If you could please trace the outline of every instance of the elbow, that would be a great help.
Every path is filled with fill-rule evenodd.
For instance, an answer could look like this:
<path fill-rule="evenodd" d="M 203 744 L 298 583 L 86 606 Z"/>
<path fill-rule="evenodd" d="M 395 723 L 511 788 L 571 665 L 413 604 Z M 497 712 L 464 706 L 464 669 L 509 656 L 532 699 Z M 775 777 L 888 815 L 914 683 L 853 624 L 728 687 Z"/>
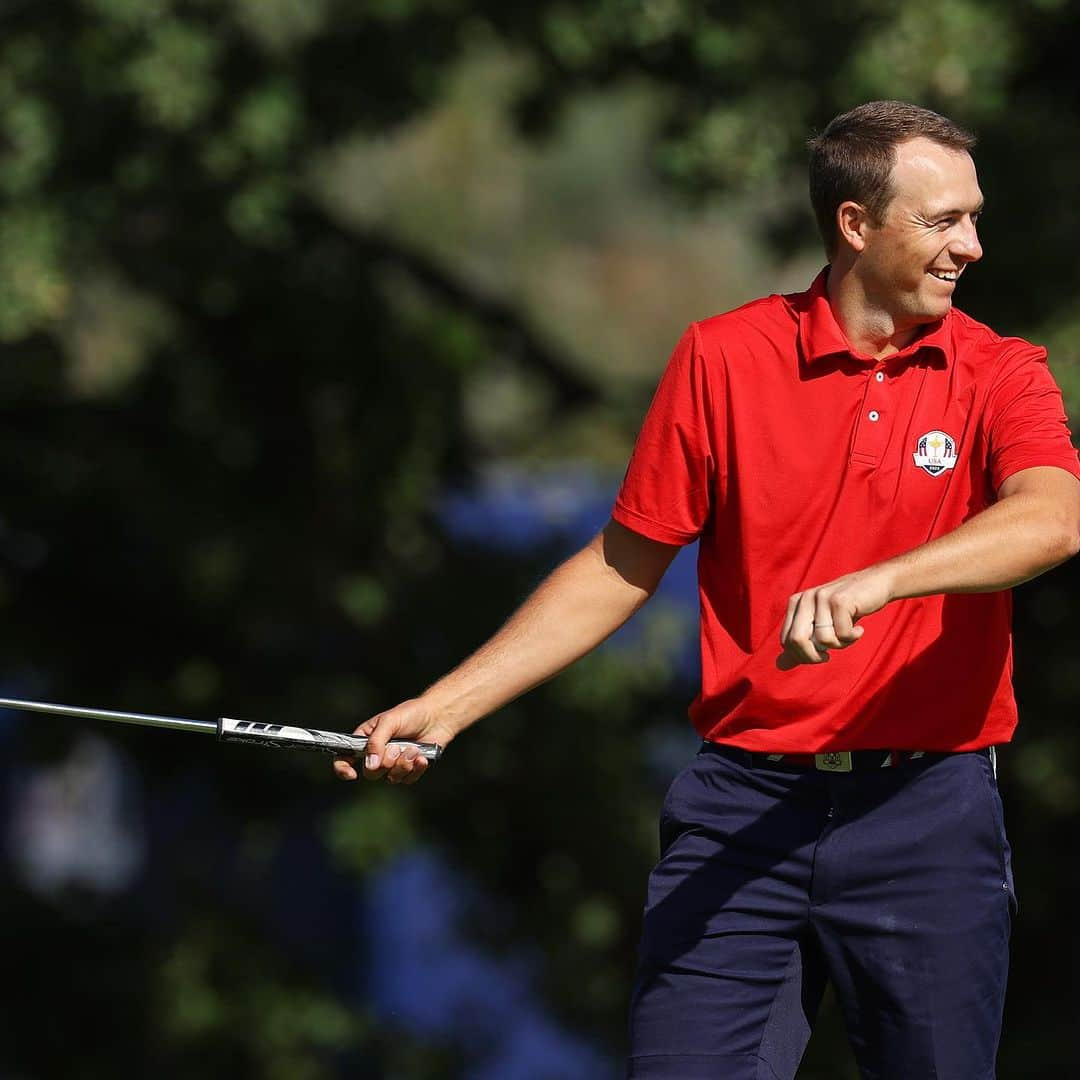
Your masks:
<path fill-rule="evenodd" d="M 1080 554 L 1080 505 L 1074 505 L 1073 512 L 1067 514 L 1061 524 L 1061 534 L 1060 541 L 1062 549 L 1061 562 Z"/>
<path fill-rule="evenodd" d="M 1080 523 L 1057 523 L 1056 527 L 1049 530 L 1046 536 L 1048 551 L 1052 558 L 1052 565 L 1056 565 L 1080 554 Z"/>
<path fill-rule="evenodd" d="M 1063 539 L 1064 553 L 1062 559 L 1064 561 L 1080 553 L 1080 527 L 1075 526 L 1066 531 Z"/>
<path fill-rule="evenodd" d="M 1060 499 L 1053 502 L 1043 501 L 1031 519 L 1031 523 L 1035 525 L 1039 538 L 1038 545 L 1042 550 L 1048 568 L 1064 562 L 1080 553 L 1080 498 L 1066 502 Z"/>

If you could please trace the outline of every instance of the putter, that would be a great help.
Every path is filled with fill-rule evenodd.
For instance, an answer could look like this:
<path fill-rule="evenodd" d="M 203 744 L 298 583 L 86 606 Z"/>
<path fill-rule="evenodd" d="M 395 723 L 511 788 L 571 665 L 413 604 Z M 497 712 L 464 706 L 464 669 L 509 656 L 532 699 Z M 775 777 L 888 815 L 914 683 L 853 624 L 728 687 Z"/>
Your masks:
<path fill-rule="evenodd" d="M 213 721 L 96 709 L 14 699 L 0 698 L 0 707 L 72 717 L 84 718 L 215 735 L 224 743 L 243 743 L 270 748 L 318 751 L 353 757 L 364 755 L 368 742 L 367 737 L 314 729 L 225 718 Z M 433 763 L 441 757 L 443 748 L 439 744 L 392 740 L 387 744 L 404 750 L 410 747 L 417 747 L 421 756 Z"/>

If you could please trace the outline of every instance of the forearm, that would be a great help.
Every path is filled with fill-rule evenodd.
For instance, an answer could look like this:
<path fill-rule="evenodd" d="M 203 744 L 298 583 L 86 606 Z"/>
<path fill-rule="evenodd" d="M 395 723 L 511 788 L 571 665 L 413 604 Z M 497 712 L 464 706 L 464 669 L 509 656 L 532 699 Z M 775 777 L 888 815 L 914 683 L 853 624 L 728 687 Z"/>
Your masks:
<path fill-rule="evenodd" d="M 1080 548 L 1080 486 L 1072 475 L 1061 469 L 1036 467 L 1017 474 L 1002 485 L 997 502 L 949 533 L 898 556 L 791 595 L 781 632 L 782 653 L 776 660 L 781 670 L 828 661 L 829 650 L 846 648 L 858 641 L 865 631 L 857 622 L 895 600 L 944 593 L 992 592 L 1012 587 L 1045 571 L 1077 553 Z"/>
<path fill-rule="evenodd" d="M 891 599 L 900 599 L 942 593 L 992 592 L 1009 588 L 1039 575 L 1077 553 L 1077 531 L 1068 506 L 1057 507 L 1034 493 L 1017 493 L 994 504 L 948 534 L 879 565 L 891 577 Z"/>
<path fill-rule="evenodd" d="M 674 551 L 661 555 L 658 567 L 655 553 L 647 553 L 643 564 L 639 551 L 641 538 L 633 539 L 623 530 L 611 527 L 551 573 L 491 639 L 454 670 L 430 687 L 421 697 L 429 711 L 450 725 L 456 733 L 567 667 L 607 638 L 647 601 Z"/>

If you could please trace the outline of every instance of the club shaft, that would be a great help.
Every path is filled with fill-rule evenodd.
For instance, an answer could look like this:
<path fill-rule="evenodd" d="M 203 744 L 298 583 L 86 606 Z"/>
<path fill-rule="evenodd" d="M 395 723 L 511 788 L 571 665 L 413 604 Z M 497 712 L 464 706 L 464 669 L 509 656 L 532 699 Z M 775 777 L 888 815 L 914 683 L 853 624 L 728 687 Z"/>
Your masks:
<path fill-rule="evenodd" d="M 10 708 L 61 716 L 92 719 L 215 735 L 223 742 L 252 744 L 270 748 L 319 751 L 353 757 L 364 754 L 368 738 L 329 731 L 222 718 L 217 722 L 184 718 L 106 710 L 16 699 L 0 698 L 0 708 Z M 391 740 L 389 744 L 401 751 L 412 749 L 430 761 L 438 761 L 443 749 L 436 744 L 416 743 L 405 740 Z"/>
<path fill-rule="evenodd" d="M 92 719 L 216 735 L 219 726 L 213 721 L 106 710 L 15 699 L 0 698 L 0 707 L 80 718 Z"/>

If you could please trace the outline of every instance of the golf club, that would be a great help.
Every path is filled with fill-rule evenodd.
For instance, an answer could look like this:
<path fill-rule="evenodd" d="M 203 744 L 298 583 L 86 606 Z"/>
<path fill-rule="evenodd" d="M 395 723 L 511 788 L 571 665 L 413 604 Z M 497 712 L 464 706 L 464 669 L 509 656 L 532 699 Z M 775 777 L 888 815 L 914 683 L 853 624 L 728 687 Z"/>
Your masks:
<path fill-rule="evenodd" d="M 0 698 L 0 707 L 72 717 L 92 719 L 216 735 L 221 742 L 250 744 L 270 748 L 319 751 L 349 756 L 363 755 L 367 746 L 368 738 L 321 730 L 224 718 L 213 721 L 96 709 L 15 699 Z M 391 740 L 389 745 L 404 749 L 416 746 L 421 755 L 431 762 L 439 760 L 443 748 L 437 744 L 409 742 L 405 740 Z"/>

